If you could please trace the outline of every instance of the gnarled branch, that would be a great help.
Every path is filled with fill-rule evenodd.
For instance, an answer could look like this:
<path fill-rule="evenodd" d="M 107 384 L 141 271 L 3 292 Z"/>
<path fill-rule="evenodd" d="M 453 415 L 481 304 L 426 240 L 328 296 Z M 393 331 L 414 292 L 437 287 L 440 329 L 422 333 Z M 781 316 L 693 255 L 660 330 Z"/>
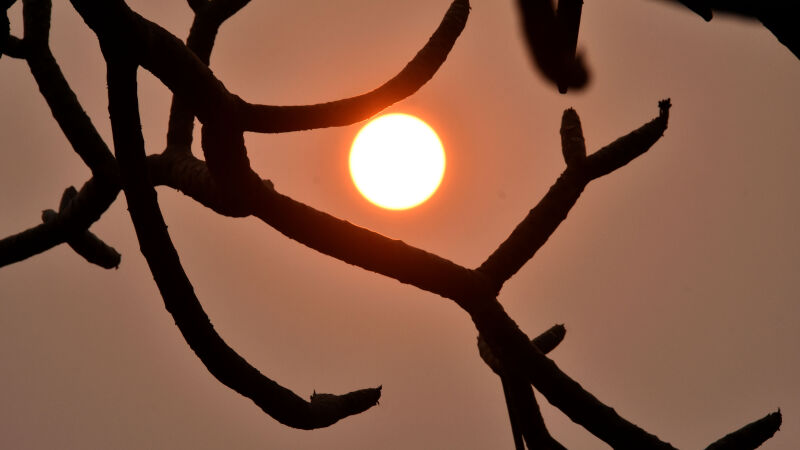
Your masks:
<path fill-rule="evenodd" d="M 67 242 L 71 248 L 89 262 L 107 269 L 118 268 L 121 260 L 121 255 L 112 247 L 107 244 L 87 229 L 73 237 L 67 240 Z M 65 190 L 61 200 L 59 210 L 66 210 L 77 195 L 77 190 L 71 186 Z M 46 223 L 57 220 L 59 213 L 49 209 L 42 212 L 42 221 Z"/>
<path fill-rule="evenodd" d="M 156 24 L 145 19 L 131 10 L 120 0 L 97 2 L 86 0 L 71 0 L 73 5 L 89 26 L 101 40 L 125 42 L 131 55 L 136 58 L 138 63 L 156 76 L 174 93 L 187 100 L 198 119 L 203 123 L 223 119 L 234 119 L 243 131 L 270 132 L 284 132 L 351 124 L 366 119 L 390 105 L 414 93 L 433 76 L 445 59 L 464 27 L 469 11 L 469 0 L 454 0 L 431 39 L 399 74 L 380 87 L 368 93 L 355 97 L 322 104 L 299 106 L 271 106 L 250 104 L 229 92 L 204 63 L 177 38 Z"/>
<path fill-rule="evenodd" d="M 222 23 L 248 4 L 250 0 L 216 0 L 212 2 L 201 1 L 190 5 L 195 12 L 195 16 L 188 36 L 185 44 L 205 65 L 209 65 L 210 57 L 218 30 Z M 188 103 L 177 95 L 173 95 L 168 124 L 167 141 L 167 149 L 185 152 L 190 152 L 194 119 L 194 115 Z"/>
<path fill-rule="evenodd" d="M 580 89 L 587 85 L 589 78 L 589 72 L 581 54 L 576 54 L 576 46 L 583 0 L 559 0 L 557 10 L 553 6 L 553 0 L 517 0 L 524 33 L 533 62 L 545 78 L 557 85 L 560 94 L 566 93 L 569 88 Z"/>
<path fill-rule="evenodd" d="M 562 117 L 562 152 L 567 163 L 567 168 L 538 204 L 529 213 L 504 242 L 476 270 L 489 277 L 497 291 L 512 276 L 538 251 L 566 217 L 569 211 L 574 205 L 587 184 L 592 180 L 619 168 L 645 152 L 661 137 L 666 129 L 670 104 L 669 99 L 659 102 L 659 116 L 655 119 L 589 156 L 585 156 L 585 145 L 578 117 L 574 110 L 568 109 Z"/>
<path fill-rule="evenodd" d="M 25 56 L 32 74 L 57 123 L 75 151 L 90 169 L 94 175 L 106 182 L 116 177 L 116 163 L 111 153 L 80 104 L 76 96 L 68 84 L 48 46 L 51 4 L 50 0 L 25 0 L 23 7 Z"/>
<path fill-rule="evenodd" d="M 298 428 L 309 429 L 328 426 L 343 418 L 363 411 L 377 404 L 381 388 L 359 390 L 342 396 L 322 395 L 307 402 L 263 375 L 228 346 L 215 331 L 195 295 L 191 284 L 183 270 L 157 203 L 155 191 L 147 180 L 147 168 L 138 110 L 136 82 L 136 65 L 124 60 L 116 61 L 113 56 L 107 55 L 108 67 L 109 105 L 116 155 L 120 162 L 122 184 L 141 249 L 147 261 L 167 308 L 187 342 L 211 373 L 224 384 L 252 400 L 267 413 L 282 423 Z"/>

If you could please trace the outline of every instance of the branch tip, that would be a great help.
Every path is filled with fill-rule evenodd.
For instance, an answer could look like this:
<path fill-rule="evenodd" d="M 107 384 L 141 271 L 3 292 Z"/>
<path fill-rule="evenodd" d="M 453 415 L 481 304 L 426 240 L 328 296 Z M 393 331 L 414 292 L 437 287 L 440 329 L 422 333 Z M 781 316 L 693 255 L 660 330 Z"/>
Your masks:
<path fill-rule="evenodd" d="M 582 163 L 586 157 L 586 148 L 579 117 L 576 111 L 572 108 L 568 108 L 562 115 L 562 122 L 560 131 L 562 147 L 562 154 L 568 166 L 576 166 Z"/>
<path fill-rule="evenodd" d="M 782 423 L 782 415 L 779 408 L 777 411 L 769 414 L 725 436 L 707 447 L 706 450 L 747 450 L 756 449 L 773 436 L 779 430 Z"/>
<path fill-rule="evenodd" d="M 668 98 L 658 102 L 659 111 L 659 115 L 663 117 L 668 118 L 669 110 L 672 106 L 670 98 Z"/>

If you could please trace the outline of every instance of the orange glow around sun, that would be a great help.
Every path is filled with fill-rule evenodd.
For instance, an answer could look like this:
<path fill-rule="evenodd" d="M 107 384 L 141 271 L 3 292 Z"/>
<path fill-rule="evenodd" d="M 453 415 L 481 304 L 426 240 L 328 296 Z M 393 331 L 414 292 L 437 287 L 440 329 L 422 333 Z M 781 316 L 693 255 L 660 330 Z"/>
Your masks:
<path fill-rule="evenodd" d="M 349 158 L 349 165 L 351 177 L 356 187 L 363 196 L 372 203 L 382 208 L 394 210 L 402 210 L 414 207 L 424 202 L 434 194 L 442 180 L 445 169 L 445 153 L 441 142 L 436 133 L 428 124 L 416 117 L 406 114 L 393 113 L 381 116 L 369 121 L 357 134 L 352 145 Z"/>

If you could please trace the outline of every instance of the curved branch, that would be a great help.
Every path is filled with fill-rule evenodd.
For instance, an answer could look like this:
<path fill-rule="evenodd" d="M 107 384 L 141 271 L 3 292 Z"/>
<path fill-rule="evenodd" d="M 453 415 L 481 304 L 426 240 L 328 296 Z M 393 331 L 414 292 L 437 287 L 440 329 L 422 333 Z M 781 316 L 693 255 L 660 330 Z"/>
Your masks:
<path fill-rule="evenodd" d="M 26 58 L 26 53 L 23 41 L 20 39 L 12 35 L 9 35 L 6 40 L 4 48 L 0 51 L 0 55 L 4 54 L 10 57 L 17 59 L 22 59 Z"/>
<path fill-rule="evenodd" d="M 208 0 L 187 0 L 187 2 L 189 6 L 192 10 L 196 12 L 204 7 L 208 4 Z"/>
<path fill-rule="evenodd" d="M 284 132 L 327 127 L 348 125 L 368 118 L 389 106 L 409 96 L 430 80 L 445 60 L 456 40 L 465 27 L 470 8 L 468 0 L 455 0 L 448 9 L 441 23 L 428 42 L 416 55 L 396 76 L 372 91 L 352 98 L 314 105 L 298 106 L 283 106 L 243 105 L 243 126 L 245 130 L 264 132 Z"/>
<path fill-rule="evenodd" d="M 365 389 L 338 396 L 327 394 L 315 395 L 307 402 L 262 374 L 228 346 L 216 332 L 195 295 L 191 284 L 182 268 L 178 255 L 171 241 L 157 202 L 155 190 L 148 181 L 146 160 L 139 116 L 136 82 L 136 65 L 114 60 L 114 56 L 107 54 L 108 68 L 109 108 L 116 152 L 120 164 L 122 184 L 140 246 L 168 309 L 187 342 L 211 373 L 225 385 L 254 401 L 265 412 L 280 422 L 296 428 L 310 429 L 328 426 L 347 416 L 359 413 L 377 404 L 381 388 Z"/>
<path fill-rule="evenodd" d="M 209 3 L 202 1 L 191 6 L 196 13 L 186 42 L 186 46 L 208 67 L 215 39 L 221 24 L 245 6 L 251 0 L 216 0 Z M 194 120 L 194 115 L 188 103 L 178 96 L 173 95 L 169 117 L 167 137 L 167 148 L 190 153 Z"/>
<path fill-rule="evenodd" d="M 523 374 L 530 383 L 553 405 L 559 409 L 575 423 L 581 425 L 588 431 L 614 448 L 675 450 L 670 444 L 664 442 L 622 417 L 612 408 L 603 403 L 566 374 L 551 360 L 545 356 L 530 341 L 507 314 L 496 300 L 491 301 L 485 299 L 468 304 L 467 310 L 483 338 L 505 371 L 515 374 Z"/>
<path fill-rule="evenodd" d="M 671 105 L 670 98 L 658 102 L 659 115 L 648 123 L 626 135 L 621 137 L 587 157 L 583 168 L 590 180 L 596 179 L 622 167 L 644 153 L 662 137 L 667 127 Z"/>
<path fill-rule="evenodd" d="M 543 245 L 565 218 L 578 199 L 586 185 L 592 180 L 618 169 L 645 152 L 663 135 L 667 125 L 670 100 L 664 100 L 659 103 L 659 116 L 646 124 L 587 157 L 579 120 L 577 114 L 571 109 L 565 111 L 562 120 L 562 151 L 568 165 L 566 169 L 542 199 L 517 226 L 506 240 L 476 270 L 487 276 L 494 284 L 496 291 L 528 261 Z"/>
<path fill-rule="evenodd" d="M 526 40 L 531 57 L 536 66 L 544 77 L 557 85 L 560 93 L 566 93 L 568 88 L 579 89 L 584 88 L 589 80 L 589 72 L 582 56 L 575 51 L 581 12 L 582 0 L 559 0 L 558 11 L 553 10 L 553 0 L 517 0 Z"/>
<path fill-rule="evenodd" d="M 30 0 L 23 3 L 24 41 L 27 61 L 32 74 L 57 123 L 75 151 L 92 171 L 93 175 L 106 181 L 116 178 L 116 163 L 110 151 L 93 125 L 91 120 L 81 106 L 77 98 L 64 77 L 48 46 L 51 4 L 50 0 Z"/>
<path fill-rule="evenodd" d="M 793 53 L 796 58 L 800 58 L 800 35 L 796 23 L 796 14 L 792 12 L 793 3 L 780 0 L 738 0 L 734 1 L 726 0 L 671 0 L 680 3 L 702 17 L 707 22 L 712 20 L 714 11 L 737 14 L 737 15 L 757 19 L 786 47 Z"/>
<path fill-rule="evenodd" d="M 7 12 L 7 8 L 0 5 L 0 9 L 2 9 L 2 12 L 0 12 L 0 58 L 5 53 L 6 49 L 7 43 L 10 39 L 10 22 L 8 18 Z"/>
<path fill-rule="evenodd" d="M 130 47 L 130 55 L 137 57 L 139 63 L 157 77 L 174 93 L 187 100 L 198 119 L 204 123 L 225 119 L 234 119 L 242 130 L 269 133 L 348 125 L 368 118 L 392 104 L 414 93 L 429 80 L 442 64 L 465 25 L 469 10 L 469 0 L 454 0 L 438 28 L 424 47 L 399 74 L 380 87 L 366 94 L 351 98 L 322 104 L 298 106 L 275 106 L 253 105 L 230 93 L 203 62 L 178 39 L 164 29 L 133 12 L 120 0 L 97 2 L 89 0 L 71 0 L 73 5 L 89 26 L 103 40 L 124 43 Z"/>

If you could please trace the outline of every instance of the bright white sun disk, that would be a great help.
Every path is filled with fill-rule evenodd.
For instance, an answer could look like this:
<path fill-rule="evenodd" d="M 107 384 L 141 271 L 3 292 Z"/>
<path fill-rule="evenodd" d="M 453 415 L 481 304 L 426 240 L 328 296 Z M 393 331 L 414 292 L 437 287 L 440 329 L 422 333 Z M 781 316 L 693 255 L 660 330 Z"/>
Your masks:
<path fill-rule="evenodd" d="M 352 145 L 349 160 L 350 173 L 354 183 L 361 194 L 371 202 L 383 208 L 398 210 L 407 209 L 418 205 L 425 201 L 436 191 L 442 180 L 445 168 L 445 154 L 441 142 L 433 129 L 423 121 L 411 115 L 394 113 L 378 117 L 365 125 L 357 135 Z"/>

